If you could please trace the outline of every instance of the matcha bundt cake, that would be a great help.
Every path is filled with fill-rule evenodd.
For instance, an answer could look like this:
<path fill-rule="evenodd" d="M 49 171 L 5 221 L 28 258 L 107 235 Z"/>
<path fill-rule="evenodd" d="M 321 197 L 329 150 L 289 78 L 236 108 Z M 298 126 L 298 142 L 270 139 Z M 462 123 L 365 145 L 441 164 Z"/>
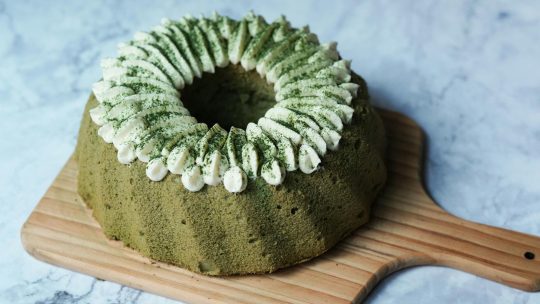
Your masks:
<path fill-rule="evenodd" d="M 75 155 L 79 166 L 78 191 L 109 238 L 119 240 L 147 257 L 209 275 L 222 275 L 269 272 L 313 258 L 323 253 L 368 220 L 370 206 L 387 178 L 384 160 L 385 138 L 381 120 L 369 104 L 366 83 L 350 70 L 350 62 L 341 58 L 334 43 L 320 44 L 317 37 L 307 27 L 293 28 L 284 16 L 268 24 L 261 16 L 251 13 L 238 21 L 216 14 L 209 18 L 184 17 L 178 21 L 165 20 L 151 31 L 136 33 L 133 40 L 119 45 L 117 57 L 102 60 L 103 77 L 94 86 L 83 116 Z"/>

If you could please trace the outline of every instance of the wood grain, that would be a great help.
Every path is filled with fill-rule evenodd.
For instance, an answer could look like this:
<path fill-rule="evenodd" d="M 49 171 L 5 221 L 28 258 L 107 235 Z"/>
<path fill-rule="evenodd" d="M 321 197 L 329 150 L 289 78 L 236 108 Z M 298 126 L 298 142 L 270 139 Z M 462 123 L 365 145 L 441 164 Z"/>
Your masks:
<path fill-rule="evenodd" d="M 371 221 L 327 253 L 308 262 L 270 274 L 224 277 L 207 277 L 176 267 L 152 261 L 125 247 L 121 243 L 108 240 L 76 192 L 77 163 L 70 159 L 32 213 L 22 228 L 21 235 L 25 249 L 34 257 L 49 263 L 157 294 L 191 303 L 340 303 L 361 302 L 379 281 L 396 270 L 415 265 L 442 265 L 466 271 L 522 290 L 535 291 L 540 290 L 540 238 L 533 236 L 470 222 L 452 216 L 435 204 L 425 191 L 421 181 L 423 140 L 422 131 L 413 121 L 395 112 L 380 111 L 386 126 L 389 140 L 388 162 L 389 166 L 389 180 L 374 208 Z M 525 258 L 527 251 L 537 255 L 532 259 Z"/>

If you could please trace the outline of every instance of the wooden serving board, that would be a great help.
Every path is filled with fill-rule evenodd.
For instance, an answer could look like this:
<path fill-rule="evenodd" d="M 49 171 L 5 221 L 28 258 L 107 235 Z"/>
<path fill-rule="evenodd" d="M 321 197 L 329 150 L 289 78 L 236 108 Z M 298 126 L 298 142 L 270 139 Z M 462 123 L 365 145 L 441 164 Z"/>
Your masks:
<path fill-rule="evenodd" d="M 67 163 L 23 226 L 21 236 L 25 249 L 36 258 L 49 263 L 167 297 L 193 303 L 338 303 L 361 302 L 379 281 L 394 271 L 414 265 L 442 265 L 463 270 L 526 291 L 540 290 L 540 238 L 520 233 L 470 222 L 454 217 L 439 207 L 424 190 L 421 180 L 423 141 L 422 131 L 413 121 L 399 114 L 381 110 L 389 140 L 388 163 L 390 180 L 374 207 L 371 221 L 328 252 L 310 261 L 269 274 L 221 277 L 210 277 L 193 273 L 183 269 L 150 260 L 116 242 L 107 239 L 76 191 L 77 163 L 71 158 Z"/>

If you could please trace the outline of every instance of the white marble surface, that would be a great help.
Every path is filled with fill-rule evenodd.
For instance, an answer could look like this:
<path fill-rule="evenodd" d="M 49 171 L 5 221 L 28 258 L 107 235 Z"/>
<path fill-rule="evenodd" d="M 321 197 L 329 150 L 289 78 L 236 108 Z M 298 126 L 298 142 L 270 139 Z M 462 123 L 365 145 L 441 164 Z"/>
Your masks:
<path fill-rule="evenodd" d="M 429 143 L 426 177 L 429 190 L 445 209 L 466 219 L 540 235 L 540 1 L 351 1 L 316 2 L 303 1 L 212 3 L 208 1 L 165 1 L 157 4 L 153 1 L 20 1 L 0 2 L 0 170 L 0 303 L 170 303 L 174 301 L 37 262 L 24 252 L 18 235 L 21 225 L 73 150 L 82 109 L 94 81 L 99 78 L 99 58 L 114 54 L 116 44 L 129 38 L 135 31 L 148 29 L 165 16 L 177 18 L 187 13 L 209 13 L 213 10 L 238 18 L 251 7 L 271 20 L 284 12 L 296 26 L 309 23 L 322 41 L 337 40 L 343 57 L 353 59 L 353 68 L 367 79 L 375 105 L 400 111 L 414 118 L 427 132 Z M 368 303 L 540 303 L 540 293 L 526 293 L 461 272 L 440 267 L 418 267 L 396 273 L 379 285 L 369 298 Z"/>

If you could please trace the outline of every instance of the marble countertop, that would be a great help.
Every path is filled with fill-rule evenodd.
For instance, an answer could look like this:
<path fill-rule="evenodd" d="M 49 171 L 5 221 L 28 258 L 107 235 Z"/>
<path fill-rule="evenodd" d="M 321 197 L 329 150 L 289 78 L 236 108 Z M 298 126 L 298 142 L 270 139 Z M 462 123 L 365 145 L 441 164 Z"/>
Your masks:
<path fill-rule="evenodd" d="M 157 5 L 155 1 L 104 1 L 0 1 L 0 139 L 0 228 L 0 303 L 170 303 L 174 301 L 62 269 L 37 261 L 24 252 L 19 237 L 20 227 L 74 149 L 81 114 L 92 83 L 100 77 L 99 62 L 102 57 L 114 55 L 116 43 L 129 39 L 136 30 L 146 30 L 157 24 L 162 17 L 178 18 L 185 14 L 208 14 L 213 10 L 235 17 L 243 16 L 250 8 L 270 19 L 285 13 L 295 26 L 309 24 L 322 41 L 336 40 L 342 56 L 353 60 L 352 68 L 367 79 L 374 105 L 403 112 L 416 120 L 424 129 L 428 138 L 428 151 L 425 176 L 430 193 L 449 212 L 466 219 L 533 234 L 540 234 L 540 1 L 361 1 L 300 1 L 213 3 L 209 1 L 164 1 Z M 526 293 L 458 271 L 440 267 L 417 267 L 397 272 L 382 282 L 367 299 L 372 303 L 540 303 L 540 293 Z"/>

